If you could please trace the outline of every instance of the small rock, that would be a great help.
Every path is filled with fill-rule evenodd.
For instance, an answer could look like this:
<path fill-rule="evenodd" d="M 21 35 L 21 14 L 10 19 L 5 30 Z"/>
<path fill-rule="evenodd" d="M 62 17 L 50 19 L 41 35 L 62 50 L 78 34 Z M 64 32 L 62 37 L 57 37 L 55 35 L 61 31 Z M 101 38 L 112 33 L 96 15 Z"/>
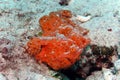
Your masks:
<path fill-rule="evenodd" d="M 113 75 L 112 71 L 109 69 L 103 68 L 102 72 L 103 70 L 104 80 L 117 80 L 117 79 L 116 75 Z"/>
<path fill-rule="evenodd" d="M 0 80 L 7 80 L 5 76 L 2 75 L 4 74 L 0 74 Z"/>
<path fill-rule="evenodd" d="M 60 0 L 59 4 L 62 6 L 68 5 L 71 0 Z"/>
<path fill-rule="evenodd" d="M 120 59 L 116 61 L 115 60 L 114 66 L 116 70 L 120 70 Z"/>
<path fill-rule="evenodd" d="M 91 19 L 91 16 L 85 16 L 77 15 L 76 19 L 80 21 L 81 22 L 85 22 Z"/>

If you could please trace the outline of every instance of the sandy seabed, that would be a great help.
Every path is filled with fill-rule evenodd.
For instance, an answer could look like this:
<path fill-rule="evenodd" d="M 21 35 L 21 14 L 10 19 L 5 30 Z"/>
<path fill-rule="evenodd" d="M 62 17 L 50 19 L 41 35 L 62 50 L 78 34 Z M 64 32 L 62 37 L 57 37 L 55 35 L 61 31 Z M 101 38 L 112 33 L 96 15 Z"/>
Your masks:
<path fill-rule="evenodd" d="M 83 16 L 90 15 L 91 19 L 88 21 L 83 23 L 79 22 L 75 22 L 78 24 L 83 27 L 87 28 L 90 32 L 89 31 L 88 37 L 92 40 L 91 44 L 103 45 L 108 46 L 112 46 L 117 45 L 118 47 L 118 53 L 120 53 L 120 4 L 120 0 L 114 1 L 116 0 L 71 0 L 71 1 L 68 6 L 63 6 L 59 5 L 59 0 L 0 0 L 0 80 L 59 80 L 59 79 L 52 77 L 51 74 L 54 73 L 53 71 L 48 69 L 44 64 L 37 64 L 35 60 L 28 55 L 26 53 L 25 48 L 24 48 L 29 36 L 33 36 L 39 32 L 40 30 L 38 21 L 41 16 L 46 15 L 50 12 L 59 10 L 64 9 L 71 10 L 74 15 L 75 16 L 79 15 Z M 100 72 L 96 72 L 86 80 L 113 80 L 112 78 L 117 79 L 115 80 L 120 80 L 119 73 L 120 66 L 118 66 L 120 61 L 119 60 L 115 62 L 115 66 L 117 67 L 118 73 L 117 75 L 113 75 L 110 71 L 111 70 L 103 70 L 103 74 Z M 100 75 L 100 77 L 96 76 Z M 107 75 L 112 74 L 109 76 Z"/>

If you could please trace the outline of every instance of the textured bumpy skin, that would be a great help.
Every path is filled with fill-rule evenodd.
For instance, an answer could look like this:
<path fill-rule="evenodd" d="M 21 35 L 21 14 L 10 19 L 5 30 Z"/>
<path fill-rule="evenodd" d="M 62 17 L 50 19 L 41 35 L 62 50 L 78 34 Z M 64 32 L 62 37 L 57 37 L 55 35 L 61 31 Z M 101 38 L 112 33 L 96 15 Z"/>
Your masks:
<path fill-rule="evenodd" d="M 47 45 L 43 45 L 42 49 L 39 55 L 38 53 L 35 58 L 38 60 L 40 60 L 45 63 L 46 63 L 50 66 L 55 70 L 63 69 L 67 68 L 72 65 L 79 59 L 79 54 L 80 56 L 81 50 L 79 48 L 75 48 L 79 46 L 75 45 L 73 41 L 67 40 L 55 39 L 51 39 L 53 40 L 48 40 L 48 41 Z"/>
<path fill-rule="evenodd" d="M 41 26 L 43 31 L 44 31 L 43 36 L 52 36 L 56 34 L 55 31 L 59 29 L 58 28 L 61 26 L 64 26 L 69 24 L 70 25 L 74 25 L 71 23 L 73 22 L 68 19 L 72 17 L 72 16 L 71 12 L 67 10 L 63 10 L 63 11 L 56 12 L 52 12 L 48 15 L 50 16 L 46 16 L 46 15 L 41 18 L 40 18 L 39 22 Z"/>
<path fill-rule="evenodd" d="M 67 10 L 63 10 L 56 12 L 52 12 L 48 15 L 42 17 L 39 21 L 41 28 L 42 26 L 43 34 L 41 38 L 32 38 L 27 44 L 27 50 L 30 55 L 34 56 L 35 59 L 44 63 L 51 67 L 51 68 L 55 70 L 59 70 L 68 68 L 76 62 L 80 58 L 80 54 L 82 53 L 83 48 L 85 48 L 90 42 L 90 40 L 83 37 L 84 33 L 83 35 L 84 31 L 87 35 L 88 32 L 89 31 L 81 27 L 79 27 L 73 22 L 70 19 L 72 16 L 71 12 Z M 61 36 L 62 34 L 62 38 Z"/>

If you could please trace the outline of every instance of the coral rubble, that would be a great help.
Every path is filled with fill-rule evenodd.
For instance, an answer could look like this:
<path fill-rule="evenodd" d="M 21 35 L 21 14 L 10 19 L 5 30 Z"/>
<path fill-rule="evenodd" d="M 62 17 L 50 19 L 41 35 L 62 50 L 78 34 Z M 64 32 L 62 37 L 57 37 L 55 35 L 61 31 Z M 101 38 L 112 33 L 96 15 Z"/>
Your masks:
<path fill-rule="evenodd" d="M 62 73 L 72 80 L 76 80 L 76 78 L 80 77 L 78 78 L 89 79 L 87 78 L 89 75 L 93 75 L 93 73 L 98 74 L 94 72 L 98 72 L 100 71 L 104 68 L 109 69 L 114 67 L 114 63 L 113 63 L 114 61 L 112 57 L 115 56 L 117 57 L 118 55 L 117 56 L 117 51 L 116 47 L 110 47 L 100 46 L 94 45 L 90 45 L 88 46 L 87 46 L 84 50 L 81 55 L 81 59 L 74 64 L 74 65 L 69 68 L 68 68 L 65 70 L 61 70 L 61 74 Z M 118 68 L 119 70 L 119 66 L 116 66 L 116 64 L 119 64 L 119 60 L 118 63 L 117 61 L 115 65 L 117 70 Z M 115 74 L 115 69 L 114 72 Z M 99 75 L 101 75 L 100 73 Z"/>

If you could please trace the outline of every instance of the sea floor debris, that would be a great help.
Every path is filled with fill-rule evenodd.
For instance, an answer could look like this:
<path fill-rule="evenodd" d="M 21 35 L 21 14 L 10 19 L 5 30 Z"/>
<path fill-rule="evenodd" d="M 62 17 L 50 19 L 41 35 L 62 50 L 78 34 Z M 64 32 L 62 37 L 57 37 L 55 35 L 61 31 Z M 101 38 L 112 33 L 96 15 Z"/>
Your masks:
<path fill-rule="evenodd" d="M 63 0 L 66 1 L 71 1 L 66 5 L 59 5 L 60 0 L 47 0 L 49 1 L 43 0 L 31 0 L 27 1 L 23 0 L 1 0 L 0 3 L 0 41 L 1 39 L 3 44 L 0 45 L 0 74 L 0 79 L 3 80 L 23 80 L 28 79 L 35 80 L 39 80 L 39 78 L 42 80 L 63 80 L 67 79 L 68 80 L 67 76 L 66 76 L 62 74 L 62 79 L 60 75 L 57 79 L 50 76 L 51 72 L 56 73 L 56 72 L 50 69 L 44 65 L 42 65 L 42 63 L 38 65 L 34 59 L 26 54 L 24 47 L 24 46 L 28 40 L 28 38 L 32 38 L 33 35 L 37 37 L 39 32 L 40 37 L 42 33 L 38 28 L 38 21 L 41 16 L 46 15 L 50 12 L 59 10 L 64 9 L 71 10 L 74 14 L 75 15 L 79 15 L 86 16 L 90 15 L 92 17 L 87 22 L 73 21 L 78 25 L 79 25 L 83 26 L 88 29 L 89 29 L 89 33 L 88 36 L 90 37 L 92 46 L 94 44 L 100 47 L 101 45 L 101 47 L 105 46 L 110 48 L 110 46 L 114 47 L 114 45 L 117 45 L 118 49 L 117 49 L 119 56 L 118 58 L 115 56 L 112 57 L 114 65 L 112 68 L 107 69 L 103 69 L 100 71 L 96 71 L 86 78 L 86 80 L 107 80 L 109 79 L 105 77 L 109 77 L 110 80 L 113 79 L 120 80 L 119 60 L 120 58 L 120 37 L 119 39 L 120 33 L 120 23 L 119 25 L 120 19 L 119 20 L 120 13 L 119 6 L 120 0 L 115 1 L 113 0 L 108 0 L 110 1 L 104 0 Z M 5 39 L 11 41 L 8 43 L 4 42 Z M 76 80 L 80 79 L 77 76 Z M 62 34 L 61 37 L 63 37 Z M 5 53 L 4 55 L 2 54 Z M 57 74 L 56 77 L 58 76 Z"/>

